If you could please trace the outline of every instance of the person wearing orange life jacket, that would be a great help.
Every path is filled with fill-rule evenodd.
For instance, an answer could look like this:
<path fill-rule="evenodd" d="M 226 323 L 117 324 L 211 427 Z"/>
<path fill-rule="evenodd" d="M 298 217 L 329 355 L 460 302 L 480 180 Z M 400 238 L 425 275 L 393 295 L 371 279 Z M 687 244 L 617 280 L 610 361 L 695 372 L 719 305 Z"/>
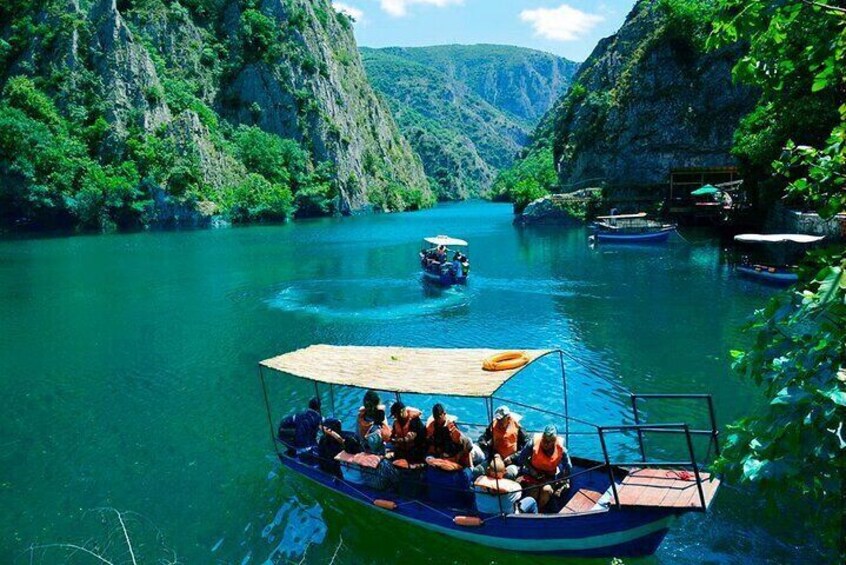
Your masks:
<path fill-rule="evenodd" d="M 369 390 L 364 394 L 363 406 L 359 408 L 357 419 L 357 433 L 363 446 L 367 440 L 367 436 L 374 432 L 373 428 L 374 422 L 378 422 L 380 414 L 382 417 L 381 422 L 377 424 L 383 442 L 387 442 L 390 438 L 390 429 L 384 421 L 384 415 L 385 407 L 381 403 L 379 395 L 374 390 Z"/>
<path fill-rule="evenodd" d="M 447 414 L 443 406 L 438 403 L 432 407 L 432 416 L 427 423 L 426 432 L 428 451 L 428 456 L 455 462 L 465 468 L 470 467 L 470 453 L 472 449 L 472 443 L 467 436 L 461 433 L 453 421 Z"/>
<path fill-rule="evenodd" d="M 547 425 L 542 434 L 535 434 L 532 443 L 528 444 L 519 454 L 515 460 L 521 465 L 521 472 L 518 481 L 524 488 L 543 484 L 543 486 L 529 490 L 528 494 L 535 499 L 541 512 L 546 510 L 553 496 L 560 498 L 569 488 L 569 477 L 572 471 L 572 464 L 568 453 L 562 439 L 557 436 L 557 428 L 553 425 Z"/>
<path fill-rule="evenodd" d="M 517 420 L 508 407 L 503 405 L 497 408 L 494 414 L 494 422 L 489 425 L 479 439 L 477 445 L 484 458 L 484 462 L 473 468 L 474 477 L 484 475 L 487 467 L 495 455 L 499 455 L 506 466 L 505 477 L 512 479 L 516 479 L 520 467 L 515 464 L 516 455 L 528 444 L 528 438 Z"/>
<path fill-rule="evenodd" d="M 411 465 L 423 463 L 426 453 L 426 429 L 420 418 L 422 412 L 416 408 L 406 407 L 402 401 L 397 401 L 391 407 L 391 414 L 394 418 L 391 434 L 391 440 L 394 450 L 393 458 L 395 461 L 404 460 Z"/>

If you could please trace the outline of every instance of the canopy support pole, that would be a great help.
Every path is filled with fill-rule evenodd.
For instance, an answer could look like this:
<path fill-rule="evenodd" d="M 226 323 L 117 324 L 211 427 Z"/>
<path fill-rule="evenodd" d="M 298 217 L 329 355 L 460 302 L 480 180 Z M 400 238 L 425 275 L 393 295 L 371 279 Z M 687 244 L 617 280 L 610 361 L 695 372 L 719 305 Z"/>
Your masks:
<path fill-rule="evenodd" d="M 559 350 L 559 359 L 562 377 L 563 395 L 564 406 L 565 424 L 565 444 L 569 450 L 570 447 L 569 440 L 569 425 L 568 392 L 566 373 L 562 350 Z"/>
<path fill-rule="evenodd" d="M 493 408 L 493 397 L 486 397 L 485 402 L 488 415 L 488 426 L 490 427 L 494 425 Z M 500 492 L 499 481 L 499 476 L 495 477 L 496 489 L 496 494 L 501 518 L 506 515 L 502 505 L 502 493 Z M 495 451 L 492 444 L 491 449 Z M 472 455 L 471 457 L 471 468 L 472 466 Z M 493 462 L 492 458 L 489 465 Z"/>
<path fill-rule="evenodd" d="M 269 401 L 268 392 L 262 366 L 259 364 L 259 374 L 262 387 L 268 421 L 271 440 L 274 449 L 278 456 L 280 455 L 273 427 L 273 423 L 272 410 Z"/>
<path fill-rule="evenodd" d="M 335 412 L 334 391 L 333 384 L 331 383 L 329 384 L 330 402 L 331 410 L 332 414 L 332 418 L 336 418 Z"/>

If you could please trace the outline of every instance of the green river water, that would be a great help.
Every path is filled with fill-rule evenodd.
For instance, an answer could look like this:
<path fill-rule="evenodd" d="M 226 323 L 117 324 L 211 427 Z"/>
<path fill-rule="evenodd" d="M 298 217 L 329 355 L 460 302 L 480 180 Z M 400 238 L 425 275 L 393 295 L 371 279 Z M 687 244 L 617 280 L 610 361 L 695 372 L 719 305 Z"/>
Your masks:
<path fill-rule="evenodd" d="M 637 392 L 713 392 L 720 425 L 752 410 L 758 403 L 755 390 L 729 372 L 728 351 L 745 343 L 740 325 L 774 291 L 734 277 L 715 239 L 689 244 L 679 239 L 654 247 L 588 246 L 585 228 L 514 228 L 509 205 L 466 203 L 415 213 L 306 221 L 285 225 L 198 231 L 0 240 L 0 409 L 3 415 L 0 448 L 0 563 L 93 562 L 89 556 L 52 547 L 28 553 L 30 544 L 93 543 L 117 561 L 131 560 L 112 516 L 94 509 L 111 506 L 124 512 L 140 563 L 175 555 L 184 563 L 231 563 L 300 560 L 307 546 L 307 561 L 326 562 L 343 539 L 336 563 L 420 562 L 511 563 L 519 558 L 422 532 L 327 493 L 280 468 L 272 453 L 257 371 L 258 360 L 313 343 L 463 347 L 560 347 L 569 352 L 570 413 L 599 423 L 621 423 L 628 418 L 628 399 L 596 377 L 597 373 Z M 747 489 L 725 488 L 708 515 L 687 515 L 675 525 L 651 563 L 792 562 L 801 553 L 786 541 L 796 521 L 771 515 Z M 465 288 L 440 291 L 421 284 L 416 256 L 422 236 L 442 233 L 470 240 L 471 283 Z M 553 370 L 540 368 L 537 376 L 510 382 L 510 396 L 540 405 L 561 403 Z M 304 403 L 313 389 L 304 383 L 269 374 L 275 417 Z M 703 414 L 696 406 L 649 407 L 650 421 L 694 420 Z M 472 421 L 473 407 L 457 400 L 450 409 Z M 359 403 L 360 391 L 337 397 L 350 411 Z M 574 439 L 570 450 L 590 457 L 589 446 Z"/>

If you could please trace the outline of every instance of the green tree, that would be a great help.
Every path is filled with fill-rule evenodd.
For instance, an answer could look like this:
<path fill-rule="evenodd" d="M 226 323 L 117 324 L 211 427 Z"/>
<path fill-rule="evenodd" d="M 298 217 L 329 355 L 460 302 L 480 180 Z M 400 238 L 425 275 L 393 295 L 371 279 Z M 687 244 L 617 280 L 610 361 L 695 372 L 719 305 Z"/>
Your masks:
<path fill-rule="evenodd" d="M 243 223 L 255 220 L 283 220 L 289 217 L 293 211 L 293 197 L 288 187 L 278 183 L 272 183 L 262 176 L 256 173 L 249 173 L 241 182 L 224 190 L 220 198 L 223 210 L 234 223 Z"/>
<path fill-rule="evenodd" d="M 492 192 L 495 198 L 504 198 L 514 202 L 515 213 L 521 213 L 529 203 L 554 191 L 557 184 L 557 176 L 554 165 L 552 149 L 548 147 L 542 147 L 531 151 L 511 168 L 501 173 L 497 178 L 492 188 Z"/>
<path fill-rule="evenodd" d="M 727 446 L 716 466 L 743 481 L 757 484 L 774 503 L 788 499 L 801 499 L 812 514 L 814 529 L 823 541 L 835 546 L 843 537 L 842 491 L 846 470 L 846 269 L 846 256 L 842 245 L 810 257 L 797 289 L 777 296 L 755 316 L 748 329 L 755 332 L 755 342 L 747 352 L 733 351 L 735 369 L 762 387 L 769 403 L 764 409 L 729 426 Z M 742 41 L 749 49 L 734 70 L 737 78 L 762 88 L 760 107 L 737 132 L 736 148 L 758 147 L 762 160 L 776 149 L 785 151 L 773 165 L 790 197 L 828 217 L 846 208 L 846 105 L 843 100 L 846 77 L 846 9 L 811 1 L 753 0 L 721 0 L 711 45 Z M 835 117 L 825 136 L 798 123 L 805 112 L 818 112 Z M 811 129 L 818 127 L 817 116 L 808 116 Z M 841 562 L 846 556 L 846 546 L 840 544 Z M 790 141 L 793 135 L 803 136 L 801 142 Z"/>

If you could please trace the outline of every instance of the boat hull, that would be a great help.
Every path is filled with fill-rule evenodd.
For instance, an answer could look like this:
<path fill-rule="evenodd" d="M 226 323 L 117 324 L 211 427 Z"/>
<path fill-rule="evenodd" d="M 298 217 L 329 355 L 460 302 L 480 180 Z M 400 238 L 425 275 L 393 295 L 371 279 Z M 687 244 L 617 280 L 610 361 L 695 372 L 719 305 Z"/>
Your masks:
<path fill-rule="evenodd" d="M 799 281 L 797 273 L 782 271 L 771 272 L 761 269 L 757 269 L 754 267 L 740 265 L 736 267 L 738 273 L 742 276 L 772 285 L 783 286 L 789 286 Z"/>
<path fill-rule="evenodd" d="M 539 554 L 591 557 L 634 557 L 652 555 L 664 538 L 677 514 L 672 510 L 644 508 L 605 509 L 576 514 L 486 516 L 483 525 L 476 527 L 459 526 L 454 523 L 448 509 L 436 509 L 429 501 L 425 504 L 400 497 L 395 494 L 376 491 L 327 474 L 316 468 L 281 454 L 282 464 L 300 475 L 335 493 L 343 495 L 376 511 L 439 534 L 500 550 Z M 392 511 L 373 505 L 376 498 L 394 501 L 399 505 Z"/>
<path fill-rule="evenodd" d="M 662 230 L 664 231 L 639 233 L 617 233 L 598 231 L 595 235 L 598 241 L 612 242 L 617 243 L 655 243 L 666 242 L 673 230 Z"/>
<path fill-rule="evenodd" d="M 463 284 L 467 284 L 467 276 L 462 276 L 456 277 L 451 272 L 443 273 L 435 273 L 425 270 L 422 272 L 424 280 L 436 284 L 443 286 L 449 286 Z"/>

